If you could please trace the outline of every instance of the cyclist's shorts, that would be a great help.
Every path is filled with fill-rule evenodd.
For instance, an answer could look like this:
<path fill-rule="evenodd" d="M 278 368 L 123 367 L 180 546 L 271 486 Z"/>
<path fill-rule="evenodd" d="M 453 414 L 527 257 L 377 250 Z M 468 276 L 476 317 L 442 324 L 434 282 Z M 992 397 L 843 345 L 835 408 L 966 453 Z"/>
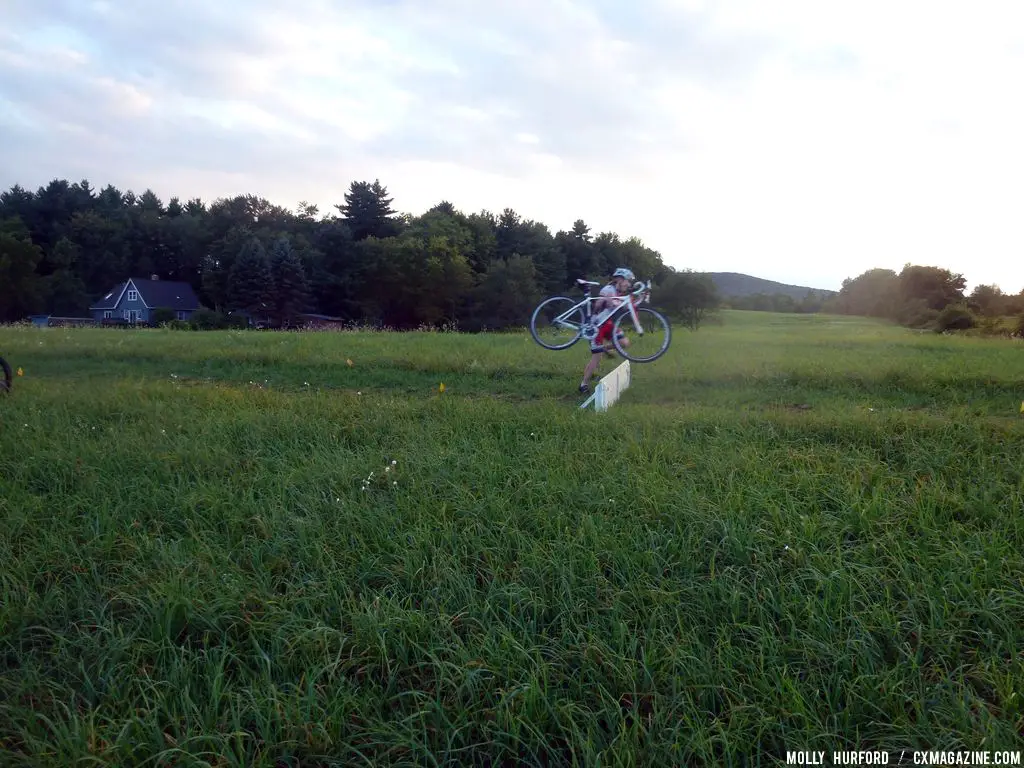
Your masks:
<path fill-rule="evenodd" d="M 597 335 L 591 344 L 591 350 L 593 353 L 604 352 L 603 344 L 611 339 L 613 330 L 613 324 L 610 319 L 600 326 L 599 331 Z M 616 337 L 621 340 L 625 337 L 625 333 L 620 330 Z"/>

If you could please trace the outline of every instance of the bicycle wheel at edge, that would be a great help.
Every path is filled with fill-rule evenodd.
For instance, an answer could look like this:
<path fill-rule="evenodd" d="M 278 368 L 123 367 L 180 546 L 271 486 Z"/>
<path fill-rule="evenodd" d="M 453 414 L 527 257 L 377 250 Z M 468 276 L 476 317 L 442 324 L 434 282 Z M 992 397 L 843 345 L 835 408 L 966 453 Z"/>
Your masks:
<path fill-rule="evenodd" d="M 7 362 L 2 358 L 0 358 L 0 369 L 2 369 L 2 374 L 0 374 L 0 393 L 10 392 L 13 384 L 13 378 L 11 369 Z"/>
<path fill-rule="evenodd" d="M 576 310 L 567 322 L 572 323 L 575 327 L 575 332 L 569 340 L 556 344 L 549 343 L 541 339 L 540 331 L 549 329 L 550 320 L 539 330 L 537 326 L 538 319 L 546 306 L 551 305 L 552 311 L 550 315 L 552 319 L 567 312 L 578 303 L 567 297 L 557 296 L 542 301 L 535 309 L 531 317 L 530 332 L 534 340 L 541 346 L 550 350 L 563 350 L 572 346 L 580 339 L 583 320 L 582 310 Z M 553 307 L 559 302 L 565 305 L 558 310 Z M 563 333 L 570 334 L 569 329 L 563 329 Z"/>
<path fill-rule="evenodd" d="M 625 327 L 620 329 L 628 336 L 631 332 L 635 337 L 635 329 L 631 316 L 628 312 L 624 312 L 615 320 L 612 337 L 614 346 L 621 355 L 632 362 L 641 363 L 651 362 L 661 357 L 669 348 L 671 341 L 671 327 L 667 319 L 660 313 L 648 307 L 640 307 L 636 310 L 641 327 L 645 327 L 645 315 L 649 315 L 654 322 L 655 327 L 659 326 L 663 328 L 665 336 L 660 348 L 654 354 L 647 356 L 636 356 L 632 351 L 633 347 L 626 348 L 621 346 L 618 338 L 620 327 L 625 322 Z"/>

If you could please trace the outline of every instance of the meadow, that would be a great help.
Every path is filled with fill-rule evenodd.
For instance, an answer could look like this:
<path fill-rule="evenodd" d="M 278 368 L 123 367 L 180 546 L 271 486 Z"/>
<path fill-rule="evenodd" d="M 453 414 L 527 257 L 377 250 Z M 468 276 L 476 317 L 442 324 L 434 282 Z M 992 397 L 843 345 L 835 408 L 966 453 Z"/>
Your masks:
<path fill-rule="evenodd" d="M 862 319 L 728 312 L 694 334 L 678 327 L 665 358 L 633 369 L 633 384 L 607 414 L 580 411 L 577 387 L 588 351 L 544 351 L 525 334 L 189 332 L 184 331 L 0 328 L 0 353 L 24 373 L 0 404 L 0 762 L 9 766 L 585 765 L 770 764 L 788 749 L 1020 749 L 1024 706 L 1024 343 L 924 334 Z"/>

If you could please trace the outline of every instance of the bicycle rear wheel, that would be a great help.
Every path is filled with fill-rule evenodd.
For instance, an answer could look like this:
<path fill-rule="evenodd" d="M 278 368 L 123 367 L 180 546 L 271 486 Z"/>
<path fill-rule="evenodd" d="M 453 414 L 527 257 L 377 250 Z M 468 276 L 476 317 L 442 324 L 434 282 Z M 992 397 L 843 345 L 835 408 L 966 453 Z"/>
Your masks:
<path fill-rule="evenodd" d="M 642 334 L 637 334 L 632 318 L 628 311 L 621 314 L 614 323 L 613 343 L 618 352 L 626 359 L 638 363 L 651 362 L 661 357 L 667 350 L 671 342 L 671 327 L 667 319 L 657 311 L 647 307 L 641 307 L 636 310 Z M 622 345 L 619 338 L 620 331 L 631 335 L 629 347 Z"/>
<path fill-rule="evenodd" d="M 12 389 L 13 383 L 13 378 L 11 369 L 8 363 L 0 356 L 0 395 L 8 392 Z"/>
<path fill-rule="evenodd" d="M 530 324 L 530 333 L 534 340 L 543 347 L 550 350 L 561 350 L 569 348 L 580 339 L 584 319 L 582 309 L 571 311 L 576 304 L 572 299 L 558 296 L 546 299 L 534 310 Z"/>

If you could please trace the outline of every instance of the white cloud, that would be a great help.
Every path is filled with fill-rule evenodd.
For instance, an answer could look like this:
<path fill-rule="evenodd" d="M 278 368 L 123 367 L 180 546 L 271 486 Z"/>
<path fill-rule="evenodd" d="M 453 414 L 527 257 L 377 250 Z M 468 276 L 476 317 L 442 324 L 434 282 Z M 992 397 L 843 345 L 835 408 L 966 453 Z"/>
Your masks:
<path fill-rule="evenodd" d="M 54 177 L 80 177 L 187 197 L 256 193 L 290 206 L 305 198 L 330 211 L 352 180 L 381 178 L 402 210 L 418 212 L 445 198 L 468 210 L 513 208 L 558 230 L 582 217 L 592 228 L 639 236 L 675 266 L 746 272 L 781 281 L 836 288 L 844 278 L 876 266 L 898 269 L 907 261 L 943 266 L 1015 292 L 1024 287 L 1024 235 L 1017 223 L 1024 199 L 1024 104 L 1017 96 L 1024 67 L 1024 12 L 1014 3 L 868 2 L 657 0 L 632 5 L 611 0 L 390 2 L 299 0 L 286 12 L 268 0 L 222 4 L 185 0 L 108 13 L 64 0 L 12 0 L 10 29 L 0 36 L 0 103 L 11 106 L 12 161 L 0 163 L 0 184 L 40 185 Z"/>

